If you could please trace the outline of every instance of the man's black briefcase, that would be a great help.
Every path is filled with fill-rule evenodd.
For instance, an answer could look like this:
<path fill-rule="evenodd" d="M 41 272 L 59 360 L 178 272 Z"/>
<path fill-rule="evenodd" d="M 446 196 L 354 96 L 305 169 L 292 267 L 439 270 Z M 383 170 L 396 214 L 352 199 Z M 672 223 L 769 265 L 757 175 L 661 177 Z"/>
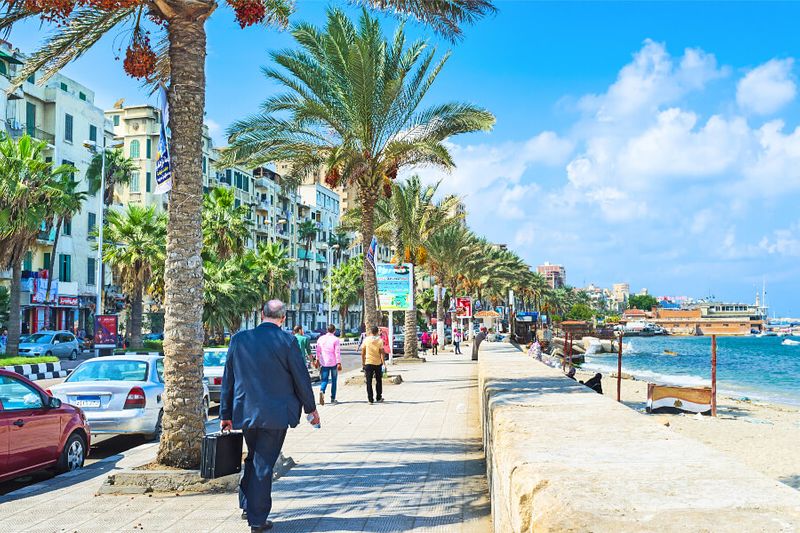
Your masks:
<path fill-rule="evenodd" d="M 211 479 L 241 472 L 242 463 L 243 434 L 239 432 L 219 432 L 205 435 L 201 447 L 201 462 L 200 473 L 202 478 Z"/>

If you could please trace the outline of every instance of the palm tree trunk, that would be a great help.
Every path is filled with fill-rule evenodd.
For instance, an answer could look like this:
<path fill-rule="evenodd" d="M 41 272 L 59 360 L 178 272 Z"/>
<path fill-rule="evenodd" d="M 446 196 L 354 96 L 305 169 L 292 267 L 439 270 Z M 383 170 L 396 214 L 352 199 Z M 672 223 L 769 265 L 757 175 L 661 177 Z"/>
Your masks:
<path fill-rule="evenodd" d="M 45 329 L 50 329 L 50 320 L 51 310 L 49 306 L 53 275 L 53 271 L 52 264 L 57 256 L 57 249 L 62 225 L 62 221 L 60 219 L 56 224 L 56 230 L 53 243 L 50 265 L 47 265 L 48 269 L 48 277 L 45 302 L 46 307 L 45 318 Z"/>
<path fill-rule="evenodd" d="M 130 327 L 128 331 L 130 346 L 134 350 L 139 349 L 143 346 L 142 339 L 143 294 L 143 288 L 141 282 L 136 282 L 133 288 L 130 311 Z"/>
<path fill-rule="evenodd" d="M 419 358 L 419 353 L 417 339 L 417 316 L 416 299 L 414 298 L 412 305 L 412 309 L 405 311 L 405 318 L 404 331 L 405 335 L 404 348 L 404 357 L 409 358 Z M 412 295 L 416 296 L 416 265 L 412 266 Z"/>
<path fill-rule="evenodd" d="M 439 297 L 436 303 L 437 331 L 438 338 L 441 346 L 444 347 L 446 343 L 445 327 L 446 317 L 445 312 L 444 297 L 442 289 L 444 286 L 442 278 L 438 280 L 440 291 Z"/>
<path fill-rule="evenodd" d="M 367 259 L 367 252 L 374 233 L 374 212 L 378 197 L 378 191 L 362 187 L 359 193 L 360 206 L 362 211 L 360 232 L 364 250 L 364 265 L 363 270 L 364 292 L 364 313 L 363 320 L 367 331 L 374 325 L 380 325 L 380 318 L 377 309 L 377 283 L 375 271 Z"/>
<path fill-rule="evenodd" d="M 205 70 L 206 38 L 204 23 L 215 7 L 215 2 L 179 2 L 172 0 L 158 0 L 157 5 L 163 9 L 163 4 L 175 10 L 168 23 L 171 82 L 169 90 L 170 126 L 172 134 L 170 145 L 173 183 L 168 206 L 167 252 L 164 277 L 165 285 L 165 383 L 163 417 L 163 431 L 157 458 L 158 463 L 181 468 L 196 468 L 200 462 L 200 446 L 205 432 L 202 409 L 203 393 L 202 374 L 203 350 L 203 267 L 201 256 L 202 180 L 201 148 L 205 95 Z"/>
<path fill-rule="evenodd" d="M 18 356 L 18 351 L 21 332 L 20 306 L 21 288 L 21 280 L 22 266 L 20 261 L 14 260 L 12 263 L 12 275 L 10 291 L 8 330 L 6 353 L 7 356 Z"/>

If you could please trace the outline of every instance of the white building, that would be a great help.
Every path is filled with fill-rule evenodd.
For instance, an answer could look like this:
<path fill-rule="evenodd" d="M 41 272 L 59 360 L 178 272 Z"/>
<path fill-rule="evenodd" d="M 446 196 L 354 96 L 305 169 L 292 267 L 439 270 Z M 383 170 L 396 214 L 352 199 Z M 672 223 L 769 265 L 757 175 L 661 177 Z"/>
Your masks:
<path fill-rule="evenodd" d="M 36 84 L 38 73 L 32 76 L 18 89 L 7 95 L 10 79 L 26 59 L 6 41 L 0 41 L 0 107 L 3 111 L 3 128 L 6 134 L 15 139 L 27 133 L 36 139 L 47 142 L 46 159 L 57 164 L 67 163 L 76 167 L 75 180 L 86 184 L 78 190 L 88 190 L 85 172 L 94 154 L 85 144 L 88 140 L 100 145 L 111 142 L 111 124 L 107 122 L 102 110 L 94 105 L 94 94 L 92 90 L 72 79 L 56 74 L 42 86 Z M 96 228 L 103 195 L 99 192 L 88 197 L 81 212 L 63 225 L 57 251 L 53 249 L 55 232 L 42 233 L 35 247 L 29 251 L 23 263 L 22 310 L 23 331 L 33 332 L 44 328 L 47 322 L 51 328 L 77 329 L 92 329 L 92 315 L 97 287 L 96 239 L 89 234 Z M 44 280 L 50 274 L 53 278 L 50 302 L 44 302 Z M 10 272 L 0 273 L 0 278 L 10 279 Z M 106 282 L 110 281 L 110 274 L 106 272 Z"/>

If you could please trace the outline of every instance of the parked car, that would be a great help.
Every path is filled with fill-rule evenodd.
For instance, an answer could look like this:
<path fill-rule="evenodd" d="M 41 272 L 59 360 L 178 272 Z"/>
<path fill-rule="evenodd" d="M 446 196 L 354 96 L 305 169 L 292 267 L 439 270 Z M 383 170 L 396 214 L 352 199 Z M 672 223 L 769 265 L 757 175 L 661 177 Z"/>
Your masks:
<path fill-rule="evenodd" d="M 164 339 L 164 334 L 162 333 L 150 333 L 142 336 L 143 341 L 156 341 L 160 340 L 163 341 Z"/>
<path fill-rule="evenodd" d="M 82 349 L 81 345 L 77 339 L 71 332 L 62 330 L 60 331 L 43 331 L 30 335 L 24 342 L 19 345 L 19 355 L 32 357 L 41 356 L 53 356 L 75 360 Z"/>
<path fill-rule="evenodd" d="M 90 449 L 91 433 L 84 414 L 80 408 L 65 404 L 60 399 L 49 396 L 42 388 L 19 374 L 0 369 L 0 481 L 15 478 L 40 469 L 53 468 L 62 473 L 82 467 Z"/>
<path fill-rule="evenodd" d="M 140 434 L 152 438 L 159 438 L 161 431 L 161 422 L 163 410 L 164 373 L 164 357 L 159 355 L 145 355 L 128 354 L 86 360 L 80 364 L 63 383 L 51 387 L 49 392 L 61 401 L 82 408 L 95 435 Z M 207 420 L 210 400 L 207 386 L 204 381 L 203 408 Z"/>
<path fill-rule="evenodd" d="M 228 348 L 206 348 L 204 351 L 204 376 L 209 392 L 210 399 L 215 402 L 220 402 L 221 383 L 228 352 Z"/>
<path fill-rule="evenodd" d="M 395 334 L 392 339 L 393 353 L 394 355 L 400 354 L 404 354 L 404 334 Z"/>

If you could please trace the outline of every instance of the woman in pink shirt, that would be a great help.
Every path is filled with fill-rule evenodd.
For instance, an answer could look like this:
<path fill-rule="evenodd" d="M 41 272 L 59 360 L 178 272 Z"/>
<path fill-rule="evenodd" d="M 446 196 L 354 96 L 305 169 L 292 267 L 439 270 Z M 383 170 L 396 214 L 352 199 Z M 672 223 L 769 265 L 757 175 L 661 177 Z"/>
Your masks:
<path fill-rule="evenodd" d="M 336 327 L 332 324 L 327 327 L 328 333 L 322 336 L 317 340 L 316 347 L 316 352 L 317 360 L 320 364 L 321 384 L 319 400 L 319 405 L 324 405 L 325 401 L 325 394 L 329 381 L 331 384 L 331 404 L 336 404 L 337 381 L 338 371 L 342 371 L 340 342 L 339 338 L 335 336 Z"/>

